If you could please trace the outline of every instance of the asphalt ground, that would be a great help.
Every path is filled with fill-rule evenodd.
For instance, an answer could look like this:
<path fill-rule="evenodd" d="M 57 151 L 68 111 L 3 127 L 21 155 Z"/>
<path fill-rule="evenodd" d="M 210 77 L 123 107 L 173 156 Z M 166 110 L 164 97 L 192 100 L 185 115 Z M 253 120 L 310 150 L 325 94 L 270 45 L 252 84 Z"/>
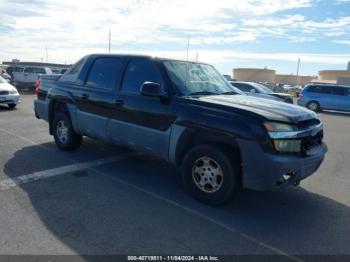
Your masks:
<path fill-rule="evenodd" d="M 325 126 L 325 140 L 329 148 L 326 160 L 316 174 L 302 182 L 300 186 L 279 192 L 258 192 L 244 189 L 229 203 L 220 207 L 208 207 L 192 199 L 183 189 L 177 168 L 157 159 L 122 148 L 85 138 L 82 147 L 74 153 L 61 152 L 55 145 L 45 122 L 35 118 L 33 112 L 33 95 L 23 94 L 21 103 L 15 111 L 0 106 L 0 255 L 22 254 L 29 255 L 69 255 L 73 254 L 96 255 L 122 254 L 137 255 L 181 254 L 194 255 L 202 254 L 211 255 L 280 255 L 292 260 L 299 255 L 350 255 L 350 115 L 331 112 L 319 114 Z"/>

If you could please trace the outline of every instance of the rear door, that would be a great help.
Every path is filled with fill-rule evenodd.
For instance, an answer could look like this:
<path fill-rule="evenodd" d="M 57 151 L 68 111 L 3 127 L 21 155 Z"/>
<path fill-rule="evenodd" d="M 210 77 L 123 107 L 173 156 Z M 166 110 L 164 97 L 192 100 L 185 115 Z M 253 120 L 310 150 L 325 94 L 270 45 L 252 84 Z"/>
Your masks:
<path fill-rule="evenodd" d="M 141 95 L 140 90 L 143 83 L 148 82 L 152 82 L 160 84 L 163 89 L 168 93 L 169 87 L 165 80 L 164 73 L 161 69 L 159 62 L 149 58 L 131 58 L 128 63 L 127 67 L 125 71 L 121 88 L 116 101 L 117 106 L 110 124 L 110 131 L 113 141 L 120 144 L 125 144 L 139 150 L 153 154 L 164 158 L 168 158 L 168 151 L 171 126 L 174 119 L 169 101 L 162 101 L 162 99 L 154 97 L 146 97 Z"/>
<path fill-rule="evenodd" d="M 107 140 L 109 139 L 107 128 L 108 120 L 112 113 L 115 107 L 115 102 L 117 83 L 120 77 L 120 73 L 123 60 L 121 57 L 97 57 L 92 63 L 84 83 L 81 87 L 77 102 L 78 108 L 77 115 L 78 127 L 81 132 L 82 133 L 91 137 Z"/>
<path fill-rule="evenodd" d="M 14 83 L 23 82 L 24 78 L 24 68 L 22 68 L 14 67 L 13 74 L 12 72 L 13 76 L 12 75 L 13 79 L 12 79 Z"/>
<path fill-rule="evenodd" d="M 331 88 L 332 94 L 332 107 L 329 109 L 339 110 L 350 111 L 350 91 L 349 93 L 350 88 L 347 88 L 339 86 L 335 86 Z"/>

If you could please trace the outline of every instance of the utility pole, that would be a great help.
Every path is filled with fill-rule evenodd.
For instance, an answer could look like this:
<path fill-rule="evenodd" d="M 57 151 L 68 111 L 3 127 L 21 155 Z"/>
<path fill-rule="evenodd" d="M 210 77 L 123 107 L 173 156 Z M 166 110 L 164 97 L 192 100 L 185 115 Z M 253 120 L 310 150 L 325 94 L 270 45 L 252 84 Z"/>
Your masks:
<path fill-rule="evenodd" d="M 300 58 L 298 58 L 297 71 L 296 75 L 299 76 L 300 62 Z"/>
<path fill-rule="evenodd" d="M 111 53 L 111 28 L 109 28 L 109 53 Z"/>
<path fill-rule="evenodd" d="M 301 59 L 299 57 L 298 60 L 297 71 L 296 75 L 298 80 L 298 84 L 300 85 L 300 79 L 299 75 L 300 63 Z"/>

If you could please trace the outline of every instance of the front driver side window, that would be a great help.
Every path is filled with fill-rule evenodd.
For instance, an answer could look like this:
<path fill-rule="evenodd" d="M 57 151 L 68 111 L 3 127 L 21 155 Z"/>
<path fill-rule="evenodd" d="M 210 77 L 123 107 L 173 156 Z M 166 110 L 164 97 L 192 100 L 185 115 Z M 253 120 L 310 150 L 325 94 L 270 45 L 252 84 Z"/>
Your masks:
<path fill-rule="evenodd" d="M 158 68 L 154 62 L 149 59 L 145 58 L 135 58 L 131 59 L 126 70 L 122 86 L 122 91 L 125 92 L 135 93 L 139 94 L 141 86 L 144 82 L 151 82 L 158 83 L 162 85 L 162 80 L 160 72 Z"/>

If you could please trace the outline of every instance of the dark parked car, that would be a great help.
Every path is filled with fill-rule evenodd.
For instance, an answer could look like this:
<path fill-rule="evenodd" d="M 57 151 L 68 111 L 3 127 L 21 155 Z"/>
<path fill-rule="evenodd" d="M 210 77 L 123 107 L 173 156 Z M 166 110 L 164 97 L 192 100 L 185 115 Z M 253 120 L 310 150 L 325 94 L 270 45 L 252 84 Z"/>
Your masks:
<path fill-rule="evenodd" d="M 311 84 L 306 86 L 305 86 L 300 95 L 299 94 L 298 104 L 304 106 L 313 111 L 317 112 L 323 109 L 327 110 L 350 111 L 350 87 L 348 86 L 333 85 L 327 84 Z"/>
<path fill-rule="evenodd" d="M 246 82 L 234 81 L 230 83 L 235 87 L 239 89 L 249 95 L 252 96 L 268 99 L 279 101 L 280 101 L 293 104 L 293 99 L 291 95 L 283 93 L 274 93 L 272 90 L 265 86 L 261 84 L 253 82 Z"/>
<path fill-rule="evenodd" d="M 208 64 L 142 56 L 120 55 L 89 55 L 80 60 L 63 75 L 43 75 L 37 89 L 38 96 L 34 103 L 35 115 L 49 122 L 49 131 L 53 136 L 58 147 L 67 151 L 76 149 L 81 145 L 83 135 L 136 149 L 159 157 L 182 168 L 183 181 L 191 194 L 199 200 L 212 205 L 217 205 L 229 199 L 240 186 L 259 190 L 278 189 L 291 185 L 298 185 L 300 181 L 314 173 L 322 163 L 327 149 L 323 141 L 323 126 L 314 112 L 292 105 L 243 95 L 226 81 L 214 67 Z"/>
<path fill-rule="evenodd" d="M 23 72 L 24 68 L 25 67 L 15 66 L 10 66 L 6 68 L 6 71 L 9 76 L 10 74 L 10 83 L 13 84 L 14 84 L 14 73 L 17 72 Z"/>

